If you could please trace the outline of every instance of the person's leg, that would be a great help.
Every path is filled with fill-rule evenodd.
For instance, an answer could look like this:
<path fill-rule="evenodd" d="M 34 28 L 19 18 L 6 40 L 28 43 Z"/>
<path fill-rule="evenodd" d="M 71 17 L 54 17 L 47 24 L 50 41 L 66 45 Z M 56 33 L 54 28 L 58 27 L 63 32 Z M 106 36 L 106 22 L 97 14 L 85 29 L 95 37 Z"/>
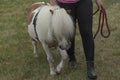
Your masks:
<path fill-rule="evenodd" d="M 86 59 L 87 67 L 87 71 L 89 79 L 90 78 L 95 78 L 93 79 L 97 78 L 97 76 L 94 71 L 94 40 L 92 30 L 92 21 L 93 7 L 92 0 L 80 0 L 80 2 L 78 4 L 77 11 L 77 15 L 79 27 L 80 32 L 82 39 L 84 51 Z"/>
<path fill-rule="evenodd" d="M 76 65 L 76 59 L 74 53 L 75 55 L 75 35 L 74 37 L 71 41 L 71 46 L 69 50 L 67 50 L 68 56 L 69 56 L 69 60 L 70 64 L 68 64 L 72 67 L 75 67 Z M 58 5 L 62 8 L 66 8 L 65 9 L 70 11 L 70 13 L 69 13 L 71 16 L 74 22 L 75 28 L 76 26 L 76 9 L 75 4 L 71 4 L 59 3 L 58 1 Z"/>

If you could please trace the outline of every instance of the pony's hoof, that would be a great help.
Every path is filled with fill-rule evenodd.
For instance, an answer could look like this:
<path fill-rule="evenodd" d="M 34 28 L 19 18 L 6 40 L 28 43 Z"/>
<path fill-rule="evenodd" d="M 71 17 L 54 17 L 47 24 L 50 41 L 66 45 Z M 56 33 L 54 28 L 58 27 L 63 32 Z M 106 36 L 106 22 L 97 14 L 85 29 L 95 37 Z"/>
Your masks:
<path fill-rule="evenodd" d="M 59 74 L 60 74 L 61 70 L 62 69 L 58 66 L 56 69 L 56 73 Z"/>
<path fill-rule="evenodd" d="M 61 73 L 58 71 L 56 71 L 56 74 L 59 75 Z"/>
<path fill-rule="evenodd" d="M 34 55 L 35 59 L 36 58 L 40 57 L 38 55 Z"/>
<path fill-rule="evenodd" d="M 53 72 L 50 72 L 51 77 L 52 76 L 56 75 L 56 72 L 52 71 Z"/>

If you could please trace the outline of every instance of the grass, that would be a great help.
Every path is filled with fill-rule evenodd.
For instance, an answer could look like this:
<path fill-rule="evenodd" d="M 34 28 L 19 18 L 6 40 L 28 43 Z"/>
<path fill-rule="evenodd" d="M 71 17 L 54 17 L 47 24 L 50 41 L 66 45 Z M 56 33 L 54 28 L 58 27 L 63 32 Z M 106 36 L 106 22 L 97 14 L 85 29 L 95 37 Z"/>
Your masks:
<path fill-rule="evenodd" d="M 77 30 L 76 39 L 76 56 L 78 63 L 78 65 L 76 69 L 69 69 L 67 63 L 62 73 L 59 75 L 52 77 L 49 74 L 49 68 L 48 64 L 46 60 L 46 56 L 43 51 L 40 47 L 39 54 L 39 58 L 34 58 L 31 42 L 30 38 L 27 32 L 27 25 L 26 21 L 27 17 L 27 13 L 26 12 L 28 7 L 33 3 L 41 0 L 14 0 L 1 0 L 0 3 L 0 80 L 86 80 L 86 68 L 85 59 L 82 46 L 81 39 L 79 35 L 79 33 Z M 98 80 L 120 80 L 120 75 L 119 77 L 120 71 L 120 62 L 119 64 L 120 58 L 120 26 L 119 28 L 120 22 L 120 1 L 118 0 L 107 0 L 103 2 L 106 8 L 108 16 L 108 20 L 110 27 L 111 32 L 111 36 L 109 38 L 105 39 L 98 35 L 95 40 L 95 63 L 96 71 L 98 75 Z M 93 30 L 95 34 L 95 32 L 97 27 L 98 15 L 95 15 L 94 17 Z M 57 63 L 60 56 L 55 54 L 57 53 L 54 53 L 55 60 L 58 60 L 54 62 Z M 94 4 L 94 9 L 95 11 L 96 7 Z"/>

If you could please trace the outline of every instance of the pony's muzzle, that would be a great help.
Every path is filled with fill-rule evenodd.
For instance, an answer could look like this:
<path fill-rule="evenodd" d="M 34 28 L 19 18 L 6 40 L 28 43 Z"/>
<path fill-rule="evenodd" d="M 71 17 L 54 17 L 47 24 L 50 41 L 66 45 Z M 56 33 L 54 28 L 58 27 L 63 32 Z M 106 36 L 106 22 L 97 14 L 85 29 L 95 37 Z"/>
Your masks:
<path fill-rule="evenodd" d="M 59 45 L 59 48 L 63 50 L 68 50 L 71 46 L 71 42 L 67 43 L 69 44 Z"/>
<path fill-rule="evenodd" d="M 59 47 L 61 50 L 65 50 L 65 48 L 64 47 L 60 45 Z"/>

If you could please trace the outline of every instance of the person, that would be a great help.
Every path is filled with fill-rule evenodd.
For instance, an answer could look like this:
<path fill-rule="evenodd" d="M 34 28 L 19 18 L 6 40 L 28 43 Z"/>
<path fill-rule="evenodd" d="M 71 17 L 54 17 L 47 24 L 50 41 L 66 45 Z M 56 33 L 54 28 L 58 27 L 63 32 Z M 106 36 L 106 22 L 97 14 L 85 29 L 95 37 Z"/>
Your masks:
<path fill-rule="evenodd" d="M 94 42 L 92 30 L 92 22 L 93 16 L 92 18 L 93 14 L 93 5 L 92 0 L 50 0 L 50 4 L 54 6 L 54 5 L 58 5 L 62 8 L 67 9 L 65 10 L 69 10 L 70 13 L 69 13 L 72 17 L 75 27 L 76 27 L 76 20 L 78 21 L 79 29 L 81 35 L 84 51 L 86 59 L 87 69 L 87 75 L 89 79 L 97 79 L 97 74 L 95 73 L 94 66 Z M 76 65 L 76 59 L 74 53 L 75 55 L 75 36 L 72 41 L 71 48 L 67 51 L 68 53 L 70 66 L 75 67 Z M 101 0 L 96 0 L 97 5 L 99 9 L 100 10 L 101 10 L 102 2 Z"/>

